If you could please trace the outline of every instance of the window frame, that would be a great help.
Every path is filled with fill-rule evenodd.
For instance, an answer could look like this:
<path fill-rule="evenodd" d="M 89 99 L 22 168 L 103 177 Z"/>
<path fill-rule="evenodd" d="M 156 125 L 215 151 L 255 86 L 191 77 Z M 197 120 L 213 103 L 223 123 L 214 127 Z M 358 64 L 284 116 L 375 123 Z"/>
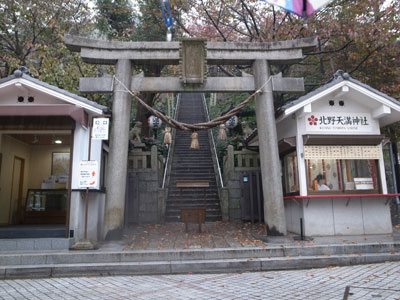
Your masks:
<path fill-rule="evenodd" d="M 373 161 L 375 165 L 376 179 L 376 184 L 377 188 L 365 190 L 363 189 L 359 190 L 355 189 L 351 190 L 345 190 L 345 183 L 343 173 L 343 163 L 345 163 L 346 159 L 336 159 L 336 164 L 338 167 L 338 181 L 340 189 L 338 190 L 312 190 L 310 187 L 309 169 L 308 162 L 312 159 L 304 159 L 305 167 L 306 174 L 305 175 L 307 187 L 306 187 L 308 195 L 343 195 L 350 194 L 348 195 L 357 194 L 377 194 L 382 192 L 382 184 L 380 171 L 379 164 L 380 159 L 366 159 L 363 161 Z M 356 159 L 348 159 L 348 161 L 353 161 Z"/>

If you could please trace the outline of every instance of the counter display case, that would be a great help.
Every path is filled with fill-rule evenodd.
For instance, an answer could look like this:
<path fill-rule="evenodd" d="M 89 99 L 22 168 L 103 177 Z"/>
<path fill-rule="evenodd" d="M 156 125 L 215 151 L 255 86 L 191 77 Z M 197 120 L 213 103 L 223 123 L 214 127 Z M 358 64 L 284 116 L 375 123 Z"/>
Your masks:
<path fill-rule="evenodd" d="M 30 189 L 28 190 L 23 220 L 23 224 L 64 224 L 66 219 L 66 206 L 67 200 L 68 190 L 64 189 Z"/>

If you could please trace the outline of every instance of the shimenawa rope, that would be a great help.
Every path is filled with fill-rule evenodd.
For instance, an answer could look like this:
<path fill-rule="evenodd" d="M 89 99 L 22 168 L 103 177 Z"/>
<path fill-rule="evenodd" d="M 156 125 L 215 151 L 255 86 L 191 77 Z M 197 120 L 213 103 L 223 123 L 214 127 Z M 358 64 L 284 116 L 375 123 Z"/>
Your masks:
<path fill-rule="evenodd" d="M 225 114 L 224 115 L 207 122 L 199 123 L 195 124 L 191 124 L 180 122 L 169 117 L 154 109 L 136 95 L 140 93 L 137 91 L 132 92 L 131 90 L 127 88 L 125 84 L 122 82 L 114 75 L 113 78 L 113 86 L 114 84 L 114 79 L 118 83 L 124 88 L 126 92 L 130 93 L 136 100 L 150 112 L 155 116 L 159 118 L 171 126 L 175 128 L 180 130 L 191 131 L 206 130 L 217 126 L 224 123 L 237 113 L 250 102 L 250 100 L 258 94 L 265 92 L 263 89 L 268 83 L 271 80 L 272 76 L 256 91 L 243 101 L 236 106 L 236 107 Z"/>

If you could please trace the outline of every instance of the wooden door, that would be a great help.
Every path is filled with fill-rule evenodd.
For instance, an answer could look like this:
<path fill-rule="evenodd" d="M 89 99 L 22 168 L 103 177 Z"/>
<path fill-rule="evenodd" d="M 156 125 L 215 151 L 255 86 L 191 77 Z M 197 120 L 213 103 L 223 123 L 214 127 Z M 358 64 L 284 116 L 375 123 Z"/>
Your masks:
<path fill-rule="evenodd" d="M 14 157 L 13 166 L 12 179 L 11 194 L 10 201 L 10 205 L 9 224 L 20 224 L 22 220 L 23 187 L 24 175 L 24 169 L 25 159 L 18 157 Z"/>
<path fill-rule="evenodd" d="M 246 172 L 240 172 L 241 198 L 241 217 L 242 221 L 251 221 L 252 223 L 259 222 L 263 222 L 264 218 L 263 200 L 263 196 L 261 178 L 261 171 L 250 171 Z"/>

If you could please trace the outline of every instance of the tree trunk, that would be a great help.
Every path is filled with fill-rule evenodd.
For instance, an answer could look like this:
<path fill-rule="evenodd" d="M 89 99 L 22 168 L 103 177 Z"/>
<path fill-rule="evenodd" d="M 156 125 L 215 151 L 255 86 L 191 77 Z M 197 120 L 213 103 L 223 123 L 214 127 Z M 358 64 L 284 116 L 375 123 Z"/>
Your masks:
<path fill-rule="evenodd" d="M 136 116 L 135 120 L 138 121 L 142 122 L 142 129 L 141 136 L 144 137 L 149 137 L 150 135 L 150 129 L 148 125 L 146 114 L 148 113 L 148 110 L 138 103 L 137 106 Z M 154 105 L 153 104 L 153 101 L 156 95 L 155 93 L 140 93 L 139 96 L 143 101 L 150 106 Z"/>
<path fill-rule="evenodd" d="M 146 115 L 148 111 L 142 106 L 138 103 L 137 106 L 136 116 L 135 120 L 138 121 L 142 122 L 142 131 L 141 136 L 145 137 L 149 137 L 150 135 L 150 129 L 147 122 L 147 118 Z M 159 77 L 161 74 L 162 66 L 156 65 L 148 65 L 143 67 L 144 76 L 149 77 Z M 139 96 L 142 100 L 144 100 L 147 105 L 152 106 L 156 95 L 155 93 L 140 93 Z"/>

